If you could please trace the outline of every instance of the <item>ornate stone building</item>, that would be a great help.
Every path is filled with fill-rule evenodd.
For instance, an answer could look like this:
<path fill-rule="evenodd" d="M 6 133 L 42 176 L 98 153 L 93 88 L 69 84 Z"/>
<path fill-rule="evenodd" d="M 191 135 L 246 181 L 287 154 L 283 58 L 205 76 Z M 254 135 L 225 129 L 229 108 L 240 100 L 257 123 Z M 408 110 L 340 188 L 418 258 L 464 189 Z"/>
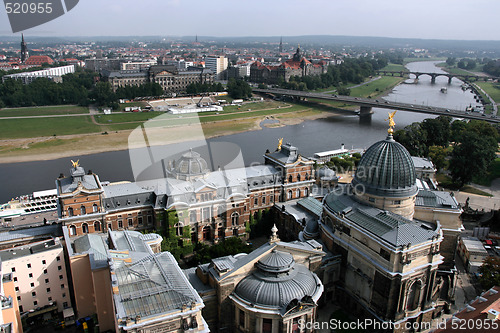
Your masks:
<path fill-rule="evenodd" d="M 314 183 L 313 170 L 313 162 L 303 157 L 298 153 L 298 149 L 290 144 L 283 144 L 274 152 L 265 154 L 265 164 L 246 168 L 210 171 L 207 163 L 196 151 L 187 151 L 178 160 L 165 162 L 165 170 L 166 178 L 148 181 L 102 185 L 97 175 L 90 172 L 87 175 L 81 166 L 74 164 L 69 177 L 60 176 L 57 181 L 59 219 L 68 227 L 71 236 L 89 233 L 129 229 L 136 230 L 168 227 L 172 233 L 188 242 L 206 241 L 217 242 L 227 237 L 246 237 L 246 225 L 251 215 L 260 210 L 271 208 L 275 203 L 308 196 Z"/>
<path fill-rule="evenodd" d="M 362 316 L 375 318 L 383 322 L 391 321 L 402 325 L 407 322 L 430 321 L 433 316 L 437 300 L 439 296 L 438 267 L 444 262 L 439 249 L 444 236 L 439 223 L 428 223 L 413 219 L 415 200 L 417 193 L 415 170 L 410 156 L 404 147 L 395 141 L 390 133 L 387 138 L 372 145 L 362 157 L 352 183 L 342 191 L 335 191 L 324 197 L 323 204 L 323 211 L 319 225 L 321 238 L 330 251 L 342 254 L 342 262 L 336 298 L 348 306 L 356 313 Z"/>
<path fill-rule="evenodd" d="M 296 52 L 291 59 L 285 61 L 279 65 L 275 66 L 271 65 L 265 65 L 258 61 L 254 62 L 251 66 L 250 71 L 250 81 L 252 82 L 274 84 L 278 83 L 281 81 L 288 82 L 291 76 L 297 76 L 302 77 L 310 75 L 319 75 L 325 73 L 327 69 L 327 64 L 322 62 L 313 64 L 304 57 L 299 46 Z"/>

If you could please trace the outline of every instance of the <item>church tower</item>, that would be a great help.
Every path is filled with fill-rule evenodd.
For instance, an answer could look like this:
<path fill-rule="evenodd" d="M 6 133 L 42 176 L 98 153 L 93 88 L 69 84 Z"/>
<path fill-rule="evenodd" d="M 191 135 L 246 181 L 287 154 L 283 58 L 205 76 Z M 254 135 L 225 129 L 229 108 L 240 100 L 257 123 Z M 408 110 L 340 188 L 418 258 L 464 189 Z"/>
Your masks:
<path fill-rule="evenodd" d="M 22 33 L 21 51 L 21 63 L 25 63 L 29 56 L 29 51 L 28 53 L 27 45 L 24 39 L 24 35 Z"/>
<path fill-rule="evenodd" d="M 283 48 L 282 37 L 280 37 L 279 52 L 279 54 L 282 54 L 283 52 Z"/>

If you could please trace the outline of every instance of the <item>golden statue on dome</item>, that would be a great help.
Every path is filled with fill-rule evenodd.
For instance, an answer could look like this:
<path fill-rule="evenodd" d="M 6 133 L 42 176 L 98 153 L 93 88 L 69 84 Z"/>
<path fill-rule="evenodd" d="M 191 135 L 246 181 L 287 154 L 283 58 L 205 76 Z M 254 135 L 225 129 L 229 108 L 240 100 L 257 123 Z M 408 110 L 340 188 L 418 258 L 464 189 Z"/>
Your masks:
<path fill-rule="evenodd" d="M 278 144 L 277 151 L 280 151 L 282 146 L 283 138 L 280 138 Z"/>
<path fill-rule="evenodd" d="M 394 132 L 394 128 L 396 124 L 394 121 L 394 117 L 397 111 L 397 110 L 391 113 L 391 112 L 388 113 L 388 117 L 389 118 L 385 119 L 389 121 L 389 126 L 388 133 L 392 135 Z"/>
<path fill-rule="evenodd" d="M 71 161 L 73 168 L 75 168 L 75 169 L 80 166 L 79 163 L 79 158 L 76 162 L 72 160 Z"/>

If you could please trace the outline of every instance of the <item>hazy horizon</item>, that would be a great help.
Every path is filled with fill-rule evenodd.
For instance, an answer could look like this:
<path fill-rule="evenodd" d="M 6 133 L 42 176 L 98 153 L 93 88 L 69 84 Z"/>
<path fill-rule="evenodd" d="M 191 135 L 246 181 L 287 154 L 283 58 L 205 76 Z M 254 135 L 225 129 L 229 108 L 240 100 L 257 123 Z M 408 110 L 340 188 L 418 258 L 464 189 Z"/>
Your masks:
<path fill-rule="evenodd" d="M 312 0 L 308 2 L 293 0 L 278 0 L 270 1 L 256 0 L 251 3 L 227 0 L 201 1 L 190 1 L 170 0 L 164 1 L 144 0 L 140 1 L 122 0 L 81 0 L 75 8 L 64 15 L 40 26 L 23 31 L 31 36 L 48 37 L 90 37 L 95 36 L 118 37 L 129 36 L 134 37 L 149 36 L 170 37 L 174 38 L 199 35 L 222 38 L 247 37 L 269 37 L 280 36 L 287 37 L 328 35 L 339 36 L 477 41 L 499 41 L 500 37 L 497 32 L 497 14 L 500 10 L 500 1 L 479 0 L 472 2 L 461 0 L 421 0 L 417 1 L 383 0 L 376 2 L 369 0 L 343 1 L 321 0 Z M 0 11 L 0 35 L 9 36 L 20 35 L 12 33 L 5 9 Z"/>

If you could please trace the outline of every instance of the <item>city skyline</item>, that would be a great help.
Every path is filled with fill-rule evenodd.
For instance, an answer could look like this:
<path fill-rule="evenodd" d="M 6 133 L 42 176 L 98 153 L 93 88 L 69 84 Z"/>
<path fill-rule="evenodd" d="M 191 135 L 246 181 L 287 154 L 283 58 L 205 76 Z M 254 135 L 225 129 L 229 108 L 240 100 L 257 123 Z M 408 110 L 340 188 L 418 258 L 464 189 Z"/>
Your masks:
<path fill-rule="evenodd" d="M 467 40 L 499 40 L 495 27 L 496 19 L 495 15 L 500 9 L 500 3 L 483 0 L 473 2 L 445 0 L 439 1 L 405 1 L 387 0 L 380 2 L 361 0 L 355 2 L 316 0 L 307 3 L 296 1 L 277 0 L 272 2 L 254 1 L 250 4 L 223 0 L 211 1 L 208 8 L 205 3 L 197 2 L 186 3 L 176 0 L 161 2 L 149 0 L 138 2 L 128 0 L 99 2 L 93 0 L 82 1 L 73 9 L 61 17 L 40 26 L 23 31 L 33 36 L 143 36 L 147 35 L 174 36 L 202 35 L 220 37 L 253 36 L 343 35 L 350 36 Z M 6 11 L 2 10 L 0 14 L 0 35 L 13 35 L 7 18 Z M 142 9 L 145 14 L 139 16 Z"/>

